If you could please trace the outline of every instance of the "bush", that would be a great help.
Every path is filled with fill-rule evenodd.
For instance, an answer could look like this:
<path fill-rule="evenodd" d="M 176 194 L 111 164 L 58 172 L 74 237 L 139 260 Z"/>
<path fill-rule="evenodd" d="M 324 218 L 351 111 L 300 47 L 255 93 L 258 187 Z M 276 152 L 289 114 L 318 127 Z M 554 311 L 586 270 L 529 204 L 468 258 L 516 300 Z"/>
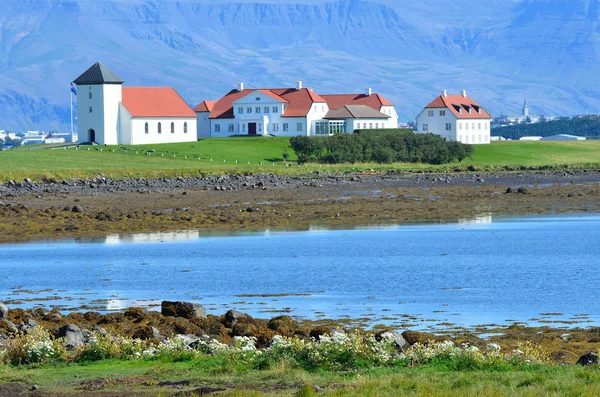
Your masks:
<path fill-rule="evenodd" d="M 448 142 L 440 136 L 432 134 L 416 134 L 409 130 L 375 130 L 373 131 L 360 131 L 354 134 L 341 134 L 328 137 L 313 137 L 299 136 L 290 138 L 290 146 L 296 153 L 300 164 L 311 161 L 331 164 L 365 162 L 387 163 L 402 162 L 436 164 L 445 164 L 456 160 L 460 162 L 465 158 L 471 156 L 474 151 L 473 146 L 463 144 L 459 142 Z"/>

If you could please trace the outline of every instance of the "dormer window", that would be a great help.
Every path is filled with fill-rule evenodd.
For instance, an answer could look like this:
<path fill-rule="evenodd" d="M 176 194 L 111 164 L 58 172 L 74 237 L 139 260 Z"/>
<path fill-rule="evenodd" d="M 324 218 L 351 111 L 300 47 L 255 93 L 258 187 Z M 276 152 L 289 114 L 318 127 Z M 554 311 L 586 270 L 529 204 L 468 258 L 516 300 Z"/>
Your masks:
<path fill-rule="evenodd" d="M 470 115 L 472 112 L 472 107 L 468 107 L 468 111 Z"/>

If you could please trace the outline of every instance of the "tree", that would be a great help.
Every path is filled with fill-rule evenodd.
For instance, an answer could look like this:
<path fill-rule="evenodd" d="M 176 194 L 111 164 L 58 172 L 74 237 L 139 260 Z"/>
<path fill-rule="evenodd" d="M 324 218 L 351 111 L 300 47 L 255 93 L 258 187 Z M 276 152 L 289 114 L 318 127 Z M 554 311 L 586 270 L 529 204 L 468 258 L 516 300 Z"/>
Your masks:
<path fill-rule="evenodd" d="M 284 160 L 284 162 L 288 162 L 287 161 L 289 157 L 289 153 L 287 149 L 287 147 L 283 149 L 282 156 Z"/>

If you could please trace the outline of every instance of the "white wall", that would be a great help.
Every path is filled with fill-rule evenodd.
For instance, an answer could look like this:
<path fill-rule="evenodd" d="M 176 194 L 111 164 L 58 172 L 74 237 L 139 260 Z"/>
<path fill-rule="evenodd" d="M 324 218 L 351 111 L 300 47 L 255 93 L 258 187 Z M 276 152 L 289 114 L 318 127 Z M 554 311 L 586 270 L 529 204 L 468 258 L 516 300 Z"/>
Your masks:
<path fill-rule="evenodd" d="M 79 142 L 90 142 L 90 135 L 89 130 L 93 129 L 96 134 L 96 141 L 100 143 L 104 142 L 103 134 L 105 121 L 103 112 L 104 96 L 103 85 L 79 85 L 77 99 L 77 123 L 79 138 Z M 88 98 L 91 92 L 92 98 Z M 91 106 L 92 112 L 88 111 Z M 118 112 L 118 101 L 116 105 Z"/>
<path fill-rule="evenodd" d="M 157 118 L 137 117 L 132 119 L 131 124 L 131 134 L 132 140 L 131 144 L 135 145 L 167 143 L 188 142 L 197 142 L 197 118 Z M 160 122 L 162 127 L 161 134 L 158 133 L 158 123 Z M 171 133 L 171 123 L 174 122 L 175 133 Z M 187 133 L 184 133 L 184 123 L 187 122 Z M 145 124 L 148 123 L 148 134 L 145 133 Z"/>
<path fill-rule="evenodd" d="M 306 120 L 307 118 L 306 124 L 307 123 L 306 135 L 310 136 L 314 136 L 316 132 L 316 126 L 315 122 L 322 120 L 329 110 L 327 103 L 314 103 L 311 108 L 307 115 Z"/>
<path fill-rule="evenodd" d="M 132 116 L 122 103 L 118 105 L 120 109 L 119 114 L 119 129 L 118 144 L 124 144 L 128 145 L 132 144 L 132 137 L 131 133 L 132 129 Z"/>
<path fill-rule="evenodd" d="M 122 101 L 122 86 L 119 84 L 107 84 L 100 86 L 103 88 L 104 122 L 104 130 L 101 136 L 104 140 L 100 141 L 98 137 L 96 142 L 100 144 L 115 145 L 119 143 L 118 131 L 119 125 L 119 118 L 120 104 Z"/>
<path fill-rule="evenodd" d="M 456 132 L 457 126 L 456 122 L 458 118 L 448 109 L 444 108 L 425 108 L 417 117 L 417 133 L 431 133 L 443 136 L 450 141 L 457 141 L 457 136 Z M 446 131 L 446 124 L 451 124 L 451 131 Z M 428 130 L 424 132 L 423 128 L 424 124 L 428 126 Z M 429 111 L 433 111 L 433 116 L 429 116 Z M 440 112 L 444 112 L 446 115 L 440 115 Z"/>
<path fill-rule="evenodd" d="M 211 136 L 210 122 L 209 118 L 210 112 L 197 112 L 198 117 L 197 126 L 197 137 L 198 139 L 202 138 L 206 138 Z"/>
<path fill-rule="evenodd" d="M 490 120 L 474 119 L 458 119 L 456 123 L 457 136 L 456 140 L 463 143 L 474 144 L 489 144 L 491 141 L 491 137 Z"/>
<path fill-rule="evenodd" d="M 387 127 L 385 128 L 394 128 L 392 129 L 398 128 L 398 115 L 394 106 L 382 106 L 381 110 L 379 111 L 381 112 L 390 116 L 391 116 L 391 118 L 387 120 Z"/>

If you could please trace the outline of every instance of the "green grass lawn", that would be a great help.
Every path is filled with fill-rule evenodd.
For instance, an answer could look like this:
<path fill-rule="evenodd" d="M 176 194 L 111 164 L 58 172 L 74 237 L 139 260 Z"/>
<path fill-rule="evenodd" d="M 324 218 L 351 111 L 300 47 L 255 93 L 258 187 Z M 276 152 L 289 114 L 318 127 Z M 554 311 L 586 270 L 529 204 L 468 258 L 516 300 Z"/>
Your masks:
<path fill-rule="evenodd" d="M 552 142 L 532 142 L 510 141 L 476 146 L 473 159 L 467 159 L 461 164 L 456 163 L 439 166 L 420 164 L 366 164 L 338 165 L 334 168 L 316 164 L 308 164 L 299 168 L 296 164 L 288 168 L 283 162 L 282 153 L 289 143 L 288 138 L 276 137 L 206 139 L 191 143 L 132 146 L 110 146 L 83 147 L 79 149 L 50 148 L 39 150 L 20 149 L 0 152 L 0 181 L 12 180 L 53 178 L 60 179 L 94 177 L 100 175 L 116 178 L 211 175 L 227 173 L 262 172 L 273 172 L 281 174 L 307 174 L 315 170 L 363 171 L 368 170 L 430 170 L 463 169 L 490 170 L 507 168 L 511 169 L 528 168 L 600 168 L 600 141 Z M 295 154 L 290 150 L 290 162 L 296 160 Z M 143 153 L 149 150 L 154 150 L 150 156 Z"/>
<path fill-rule="evenodd" d="M 288 396 L 397 396 L 401 395 L 422 396 L 594 396 L 600 395 L 600 371 L 598 367 L 584 368 L 573 366 L 556 367 L 546 366 L 532 366 L 528 368 L 477 370 L 450 370 L 440 366 L 428 366 L 413 368 L 395 368 L 334 372 L 323 371 L 311 372 L 292 368 L 283 364 L 269 370 L 256 370 L 213 359 L 205 359 L 186 362 L 141 361 L 127 362 L 112 360 L 86 365 L 65 365 L 34 367 L 22 367 L 0 366 L 0 387 L 19 384 L 29 387 L 34 384 L 39 385 L 39 391 L 63 395 L 75 395 L 95 389 L 107 393 L 121 393 L 144 392 L 153 395 L 171 395 L 182 389 L 193 390 L 202 387 L 209 387 L 223 390 L 214 396 L 236 396 L 240 397 L 281 395 Z M 318 394 L 313 391 L 314 384 L 323 390 Z"/>

